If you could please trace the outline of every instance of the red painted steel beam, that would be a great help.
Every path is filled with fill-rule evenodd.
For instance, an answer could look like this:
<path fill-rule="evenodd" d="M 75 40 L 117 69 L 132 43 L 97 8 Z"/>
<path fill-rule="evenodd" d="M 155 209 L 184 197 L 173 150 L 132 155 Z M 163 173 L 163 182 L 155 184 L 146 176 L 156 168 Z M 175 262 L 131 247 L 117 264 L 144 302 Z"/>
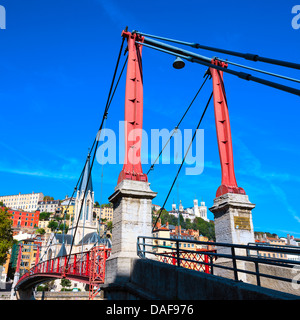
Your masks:
<path fill-rule="evenodd" d="M 17 263 L 16 268 L 16 273 L 19 273 L 20 271 L 21 258 L 22 254 L 22 244 L 20 244 L 18 255 Z"/>
<path fill-rule="evenodd" d="M 212 76 L 213 86 L 214 108 L 216 129 L 217 133 L 217 137 L 220 159 L 222 175 L 221 186 L 217 189 L 216 198 L 224 194 L 229 193 L 246 194 L 244 190 L 237 186 L 234 169 L 232 142 L 230 125 L 228 109 L 224 84 L 223 79 L 223 71 L 217 70 L 213 68 L 210 68 L 210 72 Z M 220 66 L 224 68 L 228 66 L 226 63 L 213 59 L 212 64 Z"/>
<path fill-rule="evenodd" d="M 124 30 L 121 36 L 127 38 L 128 50 L 128 59 L 125 96 L 125 156 L 123 168 L 118 177 L 118 184 L 125 179 L 141 181 L 148 181 L 147 175 L 143 173 L 142 169 L 141 160 L 142 124 L 143 126 L 143 90 L 142 67 L 142 47 L 140 44 L 136 44 L 135 41 L 143 42 L 145 38 L 137 34 L 133 34 Z"/>

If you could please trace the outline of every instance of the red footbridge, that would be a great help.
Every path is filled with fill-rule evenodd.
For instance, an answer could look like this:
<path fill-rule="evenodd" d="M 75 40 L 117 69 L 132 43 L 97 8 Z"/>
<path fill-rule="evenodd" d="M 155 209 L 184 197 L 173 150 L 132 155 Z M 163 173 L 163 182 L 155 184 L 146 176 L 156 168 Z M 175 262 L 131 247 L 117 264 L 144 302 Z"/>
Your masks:
<path fill-rule="evenodd" d="M 16 290 L 29 288 L 52 279 L 66 279 L 73 280 L 88 284 L 90 288 L 89 293 L 89 299 L 93 299 L 99 291 L 99 285 L 104 283 L 105 277 L 105 270 L 106 260 L 110 255 L 111 249 L 104 246 L 98 246 L 92 248 L 90 251 L 82 252 L 55 258 L 38 263 L 20 278 L 15 287 Z"/>

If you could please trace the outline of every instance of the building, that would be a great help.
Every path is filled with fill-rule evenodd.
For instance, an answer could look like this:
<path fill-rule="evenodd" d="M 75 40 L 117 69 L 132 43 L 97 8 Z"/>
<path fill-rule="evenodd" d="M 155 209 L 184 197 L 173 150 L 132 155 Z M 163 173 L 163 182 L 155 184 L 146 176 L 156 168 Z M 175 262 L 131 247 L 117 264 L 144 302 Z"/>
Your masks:
<path fill-rule="evenodd" d="M 88 155 L 85 166 L 83 175 L 80 181 L 75 199 L 66 199 L 61 205 L 67 208 L 68 204 L 72 204 L 74 200 L 74 219 L 69 227 L 68 233 L 66 234 L 51 233 L 44 250 L 48 252 L 45 254 L 49 259 L 69 254 L 71 247 L 73 243 L 72 252 L 73 253 L 90 250 L 95 243 L 101 243 L 103 242 L 99 235 L 99 225 L 96 218 L 95 219 L 93 214 L 94 204 L 94 194 L 91 176 L 88 182 L 88 178 L 90 173 L 90 156 Z"/>
<path fill-rule="evenodd" d="M 181 259 L 180 264 L 182 267 L 200 271 L 203 271 L 207 268 L 201 262 L 208 257 L 205 252 L 214 250 L 213 241 L 210 245 L 204 244 L 194 243 L 194 240 L 208 242 L 208 238 L 200 235 L 198 230 L 191 230 L 193 229 L 185 230 L 180 227 L 167 224 L 162 226 L 161 221 L 157 221 L 156 227 L 153 231 L 153 252 L 158 253 L 157 259 L 162 262 L 175 265 L 178 263 L 177 258 L 177 245 L 179 250 L 179 256 Z M 183 259 L 190 259 L 194 261 L 185 260 Z M 175 239 L 179 239 L 179 241 L 175 241 Z"/>
<path fill-rule="evenodd" d="M 156 225 L 156 227 L 153 231 L 153 237 L 157 239 L 153 239 L 153 243 L 154 247 L 153 248 L 153 252 L 158 253 L 168 253 L 172 252 L 171 247 L 172 249 L 171 243 L 172 242 L 165 239 L 161 239 L 161 238 L 165 238 L 170 239 L 170 230 L 168 224 L 168 222 L 166 226 L 162 226 L 160 221 L 158 221 Z M 158 246 L 160 247 L 155 247 Z"/>
<path fill-rule="evenodd" d="M 30 238 L 19 241 L 17 245 L 15 244 L 16 248 L 15 249 L 16 253 L 15 255 L 15 259 L 17 259 L 20 247 L 21 245 L 22 251 L 20 267 L 20 273 L 21 275 L 27 272 L 33 267 L 34 267 L 39 258 L 37 255 L 39 251 L 38 247 L 41 245 L 41 239 L 39 238 Z M 16 265 L 17 261 L 14 261 L 14 265 Z"/>
<path fill-rule="evenodd" d="M 8 209 L 8 213 L 12 216 L 10 217 L 13 222 L 12 227 L 15 228 L 37 228 L 39 225 L 39 217 L 40 211 L 29 212 L 29 211 L 18 210 Z"/>
<path fill-rule="evenodd" d="M 46 233 L 46 234 L 50 234 L 51 232 L 51 228 L 48 228 L 48 225 L 50 221 L 46 220 L 40 220 L 38 226 L 39 229 L 44 229 Z"/>
<path fill-rule="evenodd" d="M 94 217 L 96 217 L 102 219 L 102 221 L 106 222 L 114 220 L 113 219 L 113 207 L 109 204 L 110 205 L 104 204 L 106 205 L 102 205 L 102 207 L 94 207 L 93 209 Z"/>
<path fill-rule="evenodd" d="M 179 209 L 177 211 L 176 204 L 172 203 L 172 210 L 168 213 L 174 215 L 177 219 L 178 217 L 178 213 L 180 213 L 184 219 L 184 220 L 189 219 L 192 221 L 196 218 L 201 218 L 206 221 L 210 221 L 207 217 L 207 208 L 204 201 L 201 201 L 200 206 L 198 206 L 198 200 L 194 198 L 193 205 L 194 203 L 194 207 L 184 208 L 180 199 Z"/>
<path fill-rule="evenodd" d="M 61 202 L 59 207 L 58 207 L 56 212 L 58 212 L 59 213 L 62 218 L 66 212 L 67 215 L 69 215 L 69 225 L 71 225 L 73 220 L 74 220 L 75 210 L 75 198 L 73 198 L 66 196 L 64 200 L 62 201 Z"/>
<path fill-rule="evenodd" d="M 38 201 L 38 205 L 37 207 L 40 212 L 46 212 L 55 213 L 60 204 L 60 201 L 58 200 L 41 200 L 43 201 Z"/>
<path fill-rule="evenodd" d="M 256 238 L 255 243 L 262 246 L 280 248 L 292 248 L 299 247 L 299 243 L 294 237 L 287 234 L 287 238 L 283 237 L 279 238 L 278 236 L 273 237 L 269 237 L 265 234 L 261 235 L 258 235 Z M 260 251 L 259 250 L 257 254 L 261 257 L 266 258 L 274 258 L 292 260 L 296 261 L 300 261 L 300 254 L 291 254 L 276 252 Z"/>
<path fill-rule="evenodd" d="M 0 196 L 0 202 L 4 202 L 3 203 L 6 207 L 18 210 L 19 209 L 30 211 L 34 211 L 38 209 L 38 202 L 43 200 L 44 196 L 43 193 L 36 193 L 32 192 L 31 194 L 22 194 L 20 193 L 17 195 Z"/>
<path fill-rule="evenodd" d="M 2 265 L 0 265 L 0 289 L 5 289 L 6 287 L 5 282 L 6 284 L 7 279 L 9 264 L 11 255 L 10 251 L 7 255 L 7 257 L 6 262 Z"/>
<path fill-rule="evenodd" d="M 104 206 L 106 207 L 101 208 L 101 219 L 106 219 L 107 223 L 109 221 L 113 221 L 113 209 L 114 208 L 110 207 Z"/>
<path fill-rule="evenodd" d="M 99 207 L 95 207 L 94 205 L 93 211 L 93 215 L 98 219 L 100 219 L 101 215 L 101 208 Z"/>
<path fill-rule="evenodd" d="M 156 212 L 161 209 L 161 206 L 159 205 L 152 204 L 152 210 Z"/>
<path fill-rule="evenodd" d="M 78 244 L 83 238 L 83 237 L 89 233 L 97 232 L 97 220 L 93 218 L 94 200 L 94 194 L 92 181 L 92 177 L 90 173 L 90 155 L 88 155 L 85 166 L 84 172 L 77 191 L 75 202 L 75 207 L 74 220 L 72 224 L 69 228 L 68 234 L 74 235 L 73 234 L 75 227 L 77 228 L 74 241 Z"/>

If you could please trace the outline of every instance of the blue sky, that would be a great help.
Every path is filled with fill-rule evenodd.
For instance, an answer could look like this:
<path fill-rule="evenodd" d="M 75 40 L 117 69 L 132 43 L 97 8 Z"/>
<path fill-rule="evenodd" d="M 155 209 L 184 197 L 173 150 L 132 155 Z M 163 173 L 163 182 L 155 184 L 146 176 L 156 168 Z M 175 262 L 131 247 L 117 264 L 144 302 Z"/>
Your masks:
<path fill-rule="evenodd" d="M 135 29 L 148 33 L 243 52 L 257 53 L 262 56 L 290 61 L 299 62 L 300 52 L 300 30 L 294 30 L 291 25 L 293 1 L 202 1 L 198 0 L 178 1 L 148 1 L 92 0 L 80 1 L 76 0 L 42 1 L 0 0 L 0 4 L 6 7 L 7 30 L 0 30 L 0 102 L 1 108 L 0 151 L 0 195 L 22 193 L 41 192 L 59 199 L 71 194 L 79 176 L 88 151 L 99 128 L 121 41 L 121 32 L 128 24 L 129 30 Z M 298 195 L 300 179 L 299 166 L 299 97 L 228 75 L 224 75 L 233 139 L 234 161 L 238 185 L 244 188 L 251 202 L 256 204 L 253 214 L 254 231 L 269 231 L 284 236 L 288 233 L 300 237 L 300 213 L 298 207 Z M 185 69 L 177 70 L 172 68 L 173 57 L 144 47 L 143 52 L 144 86 L 144 128 L 148 133 L 152 129 L 173 128 L 200 86 L 206 67 L 186 62 Z M 201 126 L 204 131 L 204 172 L 198 176 L 187 176 L 182 172 L 167 205 L 171 209 L 171 203 L 180 199 L 186 207 L 192 206 L 194 197 L 204 200 L 208 207 L 212 206 L 216 191 L 221 181 L 221 176 L 212 102 Z M 152 190 L 159 193 L 153 203 L 162 205 L 179 165 L 159 165 L 148 175 Z M 110 110 L 106 126 L 116 131 L 124 115 L 125 78 L 123 77 Z M 199 49 L 197 53 L 211 57 L 215 55 L 248 65 L 300 79 L 300 71 L 260 63 L 256 63 Z M 182 128 L 194 129 L 212 88 L 211 82 L 208 82 L 182 124 Z M 122 164 L 104 166 L 102 202 L 107 202 L 107 198 L 113 193 Z M 101 201 L 101 166 L 96 162 L 92 172 L 96 200 Z M 148 170 L 149 165 L 143 165 L 144 172 Z M 284 81 L 275 80 L 286 85 Z"/>

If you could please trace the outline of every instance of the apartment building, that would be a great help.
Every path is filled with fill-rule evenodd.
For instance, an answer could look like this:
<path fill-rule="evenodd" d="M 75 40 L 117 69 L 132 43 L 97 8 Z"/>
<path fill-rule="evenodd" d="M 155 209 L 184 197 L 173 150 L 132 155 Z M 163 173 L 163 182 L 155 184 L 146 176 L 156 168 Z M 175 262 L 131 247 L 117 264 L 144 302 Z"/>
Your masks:
<path fill-rule="evenodd" d="M 24 194 L 18 193 L 20 194 L 14 195 L 0 196 L 0 202 L 4 202 L 3 203 L 6 207 L 18 210 L 35 211 L 38 209 L 38 202 L 43 200 L 44 196 L 43 193 L 35 193 L 33 192 L 29 194 Z"/>
<path fill-rule="evenodd" d="M 49 221 L 43 220 L 41 221 L 39 221 L 38 228 L 40 229 L 44 229 L 47 235 L 48 234 L 49 234 L 53 231 L 49 228 L 48 227 Z"/>
<path fill-rule="evenodd" d="M 39 223 L 39 216 L 40 212 L 39 211 L 31 212 L 21 210 L 17 210 L 9 209 L 8 212 L 10 215 L 13 222 L 12 227 L 17 228 L 23 228 L 21 227 L 29 228 L 33 228 L 38 227 Z"/>
<path fill-rule="evenodd" d="M 75 198 L 73 198 L 66 196 L 64 200 L 61 202 L 60 207 L 57 207 L 57 210 L 60 209 L 59 212 L 60 212 L 60 216 L 63 217 L 65 213 L 68 215 L 69 215 L 69 225 L 71 225 L 74 218 L 75 212 Z"/>
<path fill-rule="evenodd" d="M 38 207 L 37 207 L 40 212 L 44 212 L 55 213 L 57 208 L 59 207 L 60 203 L 60 201 L 58 200 L 41 200 L 43 201 L 38 201 Z"/>

